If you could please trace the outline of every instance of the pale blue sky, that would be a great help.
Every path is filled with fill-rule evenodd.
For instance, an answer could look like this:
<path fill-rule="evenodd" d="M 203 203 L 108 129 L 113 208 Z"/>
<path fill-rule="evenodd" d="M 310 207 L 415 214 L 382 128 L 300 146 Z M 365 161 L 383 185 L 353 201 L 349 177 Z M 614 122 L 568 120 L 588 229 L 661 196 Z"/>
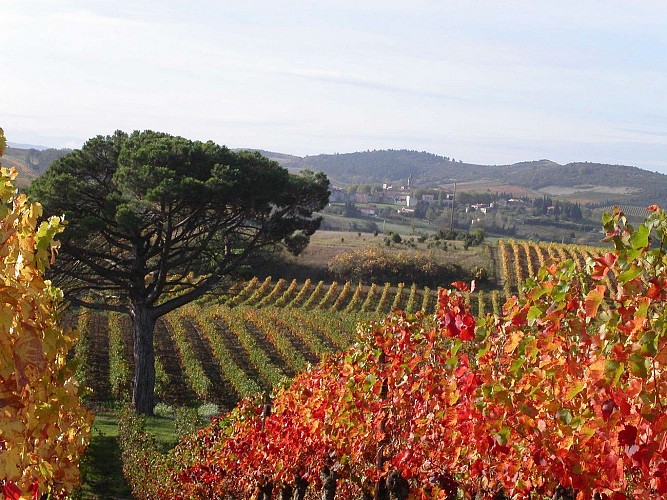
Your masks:
<path fill-rule="evenodd" d="M 474 163 L 506 163 L 545 158 L 559 162 L 588 161 L 629 164 L 667 173 L 667 2 L 557 1 L 496 2 L 452 1 L 190 1 L 0 0 L 0 123 L 10 141 L 55 146 L 78 146 L 93 135 L 147 128 L 238 147 L 253 147 L 300 155 L 391 148 L 424 150 Z"/>

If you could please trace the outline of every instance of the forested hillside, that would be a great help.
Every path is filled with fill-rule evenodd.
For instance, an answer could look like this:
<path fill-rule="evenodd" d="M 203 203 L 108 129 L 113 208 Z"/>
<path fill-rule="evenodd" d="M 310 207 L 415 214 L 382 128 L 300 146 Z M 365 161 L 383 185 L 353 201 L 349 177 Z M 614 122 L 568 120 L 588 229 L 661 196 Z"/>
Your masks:
<path fill-rule="evenodd" d="M 405 150 L 381 150 L 340 154 L 309 156 L 302 158 L 299 162 L 295 162 L 295 166 L 325 172 L 330 178 L 345 183 L 375 183 L 389 181 L 404 181 L 411 175 L 417 182 L 426 183 L 447 181 L 451 179 L 462 180 L 473 180 L 491 175 L 492 167 L 461 163 L 450 158 L 436 155 L 431 153 Z"/>
<path fill-rule="evenodd" d="M 464 190 L 485 191 L 496 186 L 502 190 L 512 185 L 532 192 L 535 196 L 545 194 L 556 196 L 570 195 L 578 193 L 593 193 L 590 201 L 599 201 L 601 205 L 621 204 L 642 206 L 655 203 L 662 205 L 667 204 L 667 176 L 657 172 L 652 172 L 631 166 L 578 162 L 562 165 L 549 160 L 528 161 L 507 165 L 482 165 L 466 163 L 454 158 L 410 150 L 381 150 L 336 154 L 325 154 L 301 157 L 293 155 L 262 150 L 257 150 L 263 155 L 292 170 L 307 169 L 324 172 L 333 181 L 339 184 L 380 184 L 386 182 L 403 185 L 411 175 L 414 186 L 421 187 L 456 182 L 465 183 Z M 26 183 L 46 170 L 53 161 L 67 153 L 68 149 L 22 149 L 9 147 L 5 154 L 5 162 L 19 171 L 21 180 Z"/>
<path fill-rule="evenodd" d="M 584 192 L 594 192 L 598 198 L 607 202 L 644 205 L 654 203 L 663 204 L 667 203 L 667 175 L 630 166 L 580 162 L 563 165 L 547 160 L 523 162 L 510 165 L 499 165 L 493 166 L 472 164 L 430 153 L 404 150 L 383 150 L 352 153 L 309 156 L 296 160 L 292 156 L 283 165 L 287 167 L 305 168 L 325 172 L 332 181 L 344 184 L 366 184 L 389 182 L 395 183 L 406 182 L 411 175 L 416 186 L 449 183 L 454 181 L 470 183 L 479 183 L 478 190 L 485 190 L 492 186 L 518 186 L 537 192 L 559 195 L 558 190 L 549 188 L 568 187 L 567 193 Z M 476 185 L 466 185 L 466 190 L 475 190 Z M 277 156 L 276 161 L 283 162 Z"/>

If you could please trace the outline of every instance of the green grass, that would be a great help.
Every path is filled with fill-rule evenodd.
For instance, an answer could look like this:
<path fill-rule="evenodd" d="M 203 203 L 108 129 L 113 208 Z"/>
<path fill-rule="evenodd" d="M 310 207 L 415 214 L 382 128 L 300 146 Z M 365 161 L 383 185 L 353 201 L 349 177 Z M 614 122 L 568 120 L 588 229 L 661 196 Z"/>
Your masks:
<path fill-rule="evenodd" d="M 82 487 L 77 497 L 85 499 L 122 498 L 132 499 L 130 490 L 123 477 L 121 456 L 121 452 L 118 441 L 118 424 L 116 416 L 112 413 L 104 413 L 96 416 L 92 429 L 90 445 L 81 463 Z M 174 446 L 177 440 L 174 420 L 163 417 L 149 417 L 145 428 L 155 436 L 158 443 L 166 450 Z"/>

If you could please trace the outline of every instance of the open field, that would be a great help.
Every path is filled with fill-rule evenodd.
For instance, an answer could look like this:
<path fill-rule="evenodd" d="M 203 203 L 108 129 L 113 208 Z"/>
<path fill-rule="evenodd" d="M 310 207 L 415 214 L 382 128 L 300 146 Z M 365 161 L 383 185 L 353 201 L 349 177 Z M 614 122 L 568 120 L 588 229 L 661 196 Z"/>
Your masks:
<path fill-rule="evenodd" d="M 483 266 L 491 276 L 496 276 L 496 271 L 484 245 L 464 249 L 462 241 L 447 241 L 447 248 L 433 246 L 431 241 L 419 242 L 418 236 L 405 226 L 396 226 L 397 232 L 405 240 L 400 244 L 393 243 L 387 247 L 385 240 L 386 234 L 378 234 L 350 231 L 317 231 L 311 238 L 311 242 L 301 255 L 295 257 L 288 254 L 283 255 L 284 262 L 279 269 L 272 267 L 259 274 L 290 279 L 295 278 L 302 281 L 309 278 L 315 280 L 332 280 L 326 266 L 334 257 L 342 253 L 358 251 L 367 248 L 378 248 L 393 253 L 419 253 L 426 254 L 437 263 L 455 263 L 468 270 Z"/>

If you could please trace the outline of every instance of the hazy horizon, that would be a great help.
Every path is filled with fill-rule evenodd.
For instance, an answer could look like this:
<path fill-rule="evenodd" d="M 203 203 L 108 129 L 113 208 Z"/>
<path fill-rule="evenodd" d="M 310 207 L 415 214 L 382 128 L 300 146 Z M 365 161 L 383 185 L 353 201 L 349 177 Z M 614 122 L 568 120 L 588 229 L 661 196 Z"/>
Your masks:
<path fill-rule="evenodd" d="M 667 51 L 667 5 L 659 2 L 623 3 L 595 2 L 410 2 L 257 2 L 109 2 L 6 0 L 3 5 L 1 66 L 7 75 L 0 85 L 0 124 L 10 142 L 57 147 L 78 147 L 88 138 L 117 130 L 153 129 L 201 140 L 212 140 L 233 148 L 254 148 L 297 155 L 391 149 L 426 151 L 476 164 L 507 164 L 546 158 L 561 164 L 580 161 L 630 165 L 667 174 L 667 62 L 663 56 Z"/>

